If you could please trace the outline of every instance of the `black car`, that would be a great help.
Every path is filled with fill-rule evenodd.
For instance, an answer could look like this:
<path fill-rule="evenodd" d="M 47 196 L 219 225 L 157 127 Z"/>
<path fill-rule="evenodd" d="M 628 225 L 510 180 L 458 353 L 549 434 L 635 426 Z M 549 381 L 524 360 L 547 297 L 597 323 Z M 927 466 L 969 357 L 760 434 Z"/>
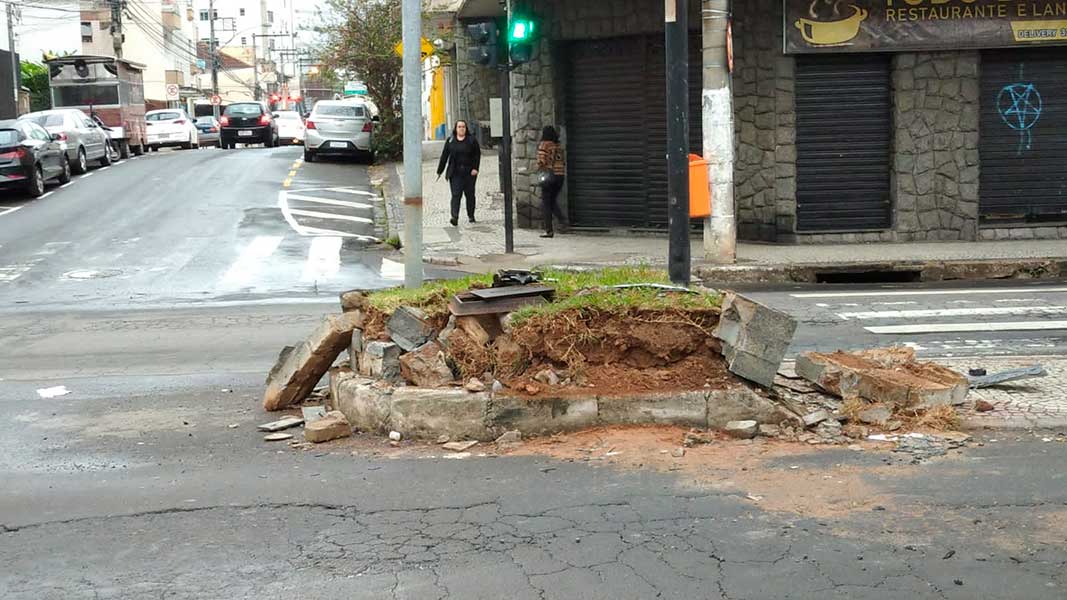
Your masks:
<path fill-rule="evenodd" d="M 241 102 L 228 105 L 220 119 L 221 130 L 220 135 L 222 149 L 235 148 L 237 143 L 248 144 L 262 143 L 267 147 L 274 147 L 278 145 L 278 127 L 272 113 L 266 103 L 260 102 Z"/>
<path fill-rule="evenodd" d="M 71 181 L 71 167 L 63 147 L 59 142 L 60 136 L 51 134 L 41 126 L 29 121 L 0 120 L 0 187 L 7 189 L 17 188 L 26 190 L 32 197 L 39 197 L 45 193 L 45 181 L 56 178 L 61 184 Z"/>

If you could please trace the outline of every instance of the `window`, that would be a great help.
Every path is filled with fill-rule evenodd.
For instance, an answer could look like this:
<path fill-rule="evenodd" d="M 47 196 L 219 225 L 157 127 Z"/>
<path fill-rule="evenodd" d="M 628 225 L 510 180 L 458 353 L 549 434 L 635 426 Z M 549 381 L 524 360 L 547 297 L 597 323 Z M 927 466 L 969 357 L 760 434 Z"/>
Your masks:
<path fill-rule="evenodd" d="M 16 145 L 21 141 L 21 137 L 19 131 L 15 129 L 4 129 L 0 131 L 0 146 L 11 146 Z"/>
<path fill-rule="evenodd" d="M 273 24 L 274 22 L 274 15 L 273 11 L 267 11 L 267 22 Z"/>
<path fill-rule="evenodd" d="M 86 42 L 89 43 L 93 42 L 93 37 L 91 23 L 89 22 L 81 22 L 81 34 L 82 42 Z"/>
<path fill-rule="evenodd" d="M 209 19 L 209 11 L 205 9 L 206 10 L 200 10 L 199 15 L 199 20 L 202 21 L 208 21 Z"/>
<path fill-rule="evenodd" d="M 268 46 L 270 50 L 274 50 L 275 48 L 275 39 L 273 38 L 269 38 L 268 41 Z"/>
<path fill-rule="evenodd" d="M 246 16 L 246 12 L 244 8 L 240 8 L 239 11 L 239 16 Z"/>
<path fill-rule="evenodd" d="M 145 120 L 151 122 L 168 121 L 177 120 L 182 118 L 182 114 L 178 112 L 163 112 L 159 113 L 151 113 L 145 116 Z"/>
<path fill-rule="evenodd" d="M 61 127 L 65 126 L 64 118 L 62 113 L 49 113 L 51 114 L 38 115 L 25 118 L 25 121 L 31 122 L 46 127 Z"/>
<path fill-rule="evenodd" d="M 241 46 L 247 46 L 247 37 L 243 36 L 241 38 Z"/>
<path fill-rule="evenodd" d="M 343 105 L 333 104 L 320 104 L 315 105 L 314 112 L 317 116 L 355 117 L 365 117 L 365 112 L 364 107 L 344 104 Z"/>
<path fill-rule="evenodd" d="M 53 87 L 53 93 L 56 97 L 56 106 L 61 107 L 68 106 L 107 106 L 119 104 L 118 85 L 75 85 L 71 86 Z"/>
<path fill-rule="evenodd" d="M 229 105 L 225 110 L 225 115 L 230 116 L 242 117 L 259 116 L 264 113 L 261 105 L 257 103 L 238 103 Z"/>

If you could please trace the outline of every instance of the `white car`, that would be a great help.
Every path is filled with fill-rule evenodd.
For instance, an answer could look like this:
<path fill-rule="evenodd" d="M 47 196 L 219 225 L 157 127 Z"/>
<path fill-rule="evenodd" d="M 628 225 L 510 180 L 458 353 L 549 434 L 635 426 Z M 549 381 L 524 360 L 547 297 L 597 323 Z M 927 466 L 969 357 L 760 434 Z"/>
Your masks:
<path fill-rule="evenodd" d="M 147 112 L 145 116 L 147 128 L 147 145 L 150 150 L 157 151 L 162 147 L 173 146 L 179 146 L 184 149 L 199 148 L 199 132 L 194 121 L 182 109 L 161 109 Z"/>
<path fill-rule="evenodd" d="M 305 127 L 303 119 L 299 113 L 295 111 L 277 111 L 274 115 L 278 125 L 278 136 L 281 144 L 300 144 L 304 143 L 305 135 Z"/>
<path fill-rule="evenodd" d="M 320 155 L 345 155 L 365 158 L 370 163 L 374 162 L 373 140 L 375 127 L 380 121 L 378 115 L 373 115 L 365 104 L 347 101 L 332 101 L 324 100 L 316 103 L 312 112 L 306 121 L 305 144 L 304 154 L 305 162 L 314 162 Z"/>

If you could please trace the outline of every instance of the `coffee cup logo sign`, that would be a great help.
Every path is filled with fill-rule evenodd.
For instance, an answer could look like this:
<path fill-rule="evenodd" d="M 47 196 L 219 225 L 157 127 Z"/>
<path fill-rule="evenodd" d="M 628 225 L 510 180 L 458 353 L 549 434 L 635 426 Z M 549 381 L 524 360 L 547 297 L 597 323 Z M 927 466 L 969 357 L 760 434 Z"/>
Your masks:
<path fill-rule="evenodd" d="M 1010 47 L 1056 44 L 1067 44 L 1067 0 L 784 0 L 785 20 L 785 52 L 792 53 L 899 51 Z"/>

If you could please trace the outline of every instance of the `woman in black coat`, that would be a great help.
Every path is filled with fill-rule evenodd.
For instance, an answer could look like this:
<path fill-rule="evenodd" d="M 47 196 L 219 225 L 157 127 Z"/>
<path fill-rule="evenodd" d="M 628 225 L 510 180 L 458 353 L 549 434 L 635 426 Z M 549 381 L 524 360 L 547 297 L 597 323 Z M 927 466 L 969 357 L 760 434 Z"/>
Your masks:
<path fill-rule="evenodd" d="M 469 132 L 466 121 L 459 120 L 456 124 L 450 138 L 446 141 L 437 170 L 438 178 L 443 172 L 450 184 L 451 192 L 451 226 L 458 226 L 461 198 L 466 194 L 466 207 L 469 221 L 475 224 L 475 188 L 481 156 L 480 145 Z"/>

